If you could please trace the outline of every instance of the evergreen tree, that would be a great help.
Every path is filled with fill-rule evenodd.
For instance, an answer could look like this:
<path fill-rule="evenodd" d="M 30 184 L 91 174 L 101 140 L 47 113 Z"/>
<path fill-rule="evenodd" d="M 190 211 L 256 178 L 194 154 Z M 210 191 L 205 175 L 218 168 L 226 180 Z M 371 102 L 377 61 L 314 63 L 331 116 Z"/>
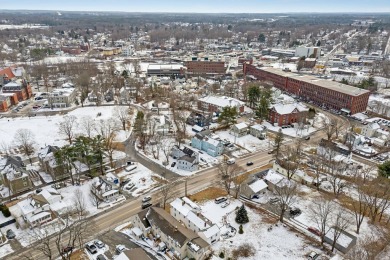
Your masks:
<path fill-rule="evenodd" d="M 238 210 L 236 214 L 236 216 L 235 221 L 240 224 L 244 224 L 249 222 L 249 221 L 246 209 L 245 208 L 243 204 Z"/>
<path fill-rule="evenodd" d="M 242 234 L 244 233 L 242 223 L 239 227 L 239 232 L 237 233 Z"/>
<path fill-rule="evenodd" d="M 219 123 L 223 123 L 228 126 L 232 124 L 236 123 L 236 118 L 238 114 L 236 107 L 232 107 L 228 106 L 223 108 L 222 111 L 219 116 L 218 121 Z"/>

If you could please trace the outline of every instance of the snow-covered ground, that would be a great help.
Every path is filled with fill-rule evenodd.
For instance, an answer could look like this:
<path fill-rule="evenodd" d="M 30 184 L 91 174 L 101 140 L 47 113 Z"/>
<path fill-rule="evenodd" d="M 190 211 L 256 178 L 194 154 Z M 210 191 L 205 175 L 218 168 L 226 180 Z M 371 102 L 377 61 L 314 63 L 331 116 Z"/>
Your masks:
<path fill-rule="evenodd" d="M 0 246 L 0 259 L 6 259 L 5 256 L 12 253 L 13 252 L 14 252 L 10 244 L 3 244 L 5 245 Z"/>
<path fill-rule="evenodd" d="M 36 143 L 36 149 L 48 145 L 64 146 L 67 142 L 65 136 L 59 135 L 58 126 L 63 119 L 63 115 L 56 115 L 54 116 L 38 116 L 29 118 L 27 117 L 5 118 L 0 118 L 0 143 L 5 143 L 10 146 L 14 146 L 14 138 L 15 134 L 18 129 L 29 129 L 34 135 L 34 140 Z M 68 113 L 69 116 L 75 116 L 79 120 L 84 117 L 90 117 L 96 121 L 112 117 L 115 106 L 102 106 L 98 107 L 90 107 L 78 108 Z M 127 138 L 127 133 L 121 130 L 118 134 L 118 141 L 121 141 Z M 75 130 L 76 134 L 84 133 L 83 132 L 78 121 Z M 101 117 L 96 115 L 101 112 Z"/>
<path fill-rule="evenodd" d="M 250 152 L 260 151 L 264 151 L 268 149 L 269 149 L 270 143 L 269 145 L 269 140 L 265 139 L 266 140 L 261 140 L 249 134 L 248 134 L 244 136 L 235 138 L 236 137 L 232 135 L 227 131 L 219 131 L 215 133 L 223 140 L 225 139 L 234 144 L 236 144 L 242 147 L 243 147 Z"/>
<path fill-rule="evenodd" d="M 159 184 L 151 177 L 161 178 L 156 174 L 151 171 L 141 164 L 137 163 L 139 164 L 136 164 L 137 167 L 133 170 L 129 172 L 124 170 L 116 175 L 121 178 L 123 180 L 129 180 L 129 181 L 124 187 L 125 192 L 131 193 L 130 194 L 134 197 L 140 196 L 140 195 L 155 187 L 155 186 Z M 134 187 L 129 190 L 125 189 L 131 184 L 134 184 Z"/>
<path fill-rule="evenodd" d="M 296 128 L 282 128 L 282 133 L 289 136 L 296 137 L 304 137 L 318 130 L 318 129 L 312 127 L 306 128 L 305 126 L 305 128 L 301 130 Z M 278 132 L 281 127 L 272 125 L 268 122 L 264 122 L 261 124 L 267 127 L 267 129 L 268 129 L 274 132 Z"/>
<path fill-rule="evenodd" d="M 234 236 L 226 239 L 221 238 L 221 240 L 211 246 L 217 256 L 222 250 L 227 258 L 231 254 L 232 250 L 236 249 L 243 244 L 248 243 L 254 247 L 255 251 L 255 255 L 251 257 L 245 258 L 254 260 L 261 259 L 268 259 L 272 260 L 285 259 L 305 259 L 307 255 L 312 251 L 319 251 L 315 247 L 311 246 L 309 242 L 303 237 L 281 224 L 276 225 L 272 225 L 264 221 L 261 215 L 246 207 L 249 219 L 249 223 L 243 225 L 244 234 L 239 234 L 237 231 Z M 201 206 L 203 214 L 221 228 L 221 234 L 228 232 L 229 228 L 224 224 L 228 223 L 238 231 L 240 226 L 235 221 L 235 209 L 243 203 L 237 200 L 231 200 L 230 205 L 224 209 L 212 201 L 207 202 Z M 272 226 L 272 230 L 268 231 L 269 226 Z"/>

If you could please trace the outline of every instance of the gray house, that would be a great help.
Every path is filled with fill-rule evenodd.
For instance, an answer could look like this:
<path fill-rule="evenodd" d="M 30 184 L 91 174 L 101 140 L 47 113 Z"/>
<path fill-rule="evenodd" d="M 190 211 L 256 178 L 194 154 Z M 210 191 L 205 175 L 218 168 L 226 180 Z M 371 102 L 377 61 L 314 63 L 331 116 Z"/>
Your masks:
<path fill-rule="evenodd" d="M 192 172 L 198 170 L 199 160 L 199 154 L 193 150 L 187 147 L 182 148 L 181 150 L 178 146 L 174 146 L 172 149 L 172 157 L 176 159 L 177 159 L 177 168 L 183 170 Z"/>
<path fill-rule="evenodd" d="M 211 133 L 209 130 L 205 130 L 196 134 L 191 140 L 191 146 L 200 150 L 204 151 L 208 154 L 214 157 L 219 156 L 223 153 L 224 150 L 224 146 L 221 140 L 218 140 L 211 137 Z"/>

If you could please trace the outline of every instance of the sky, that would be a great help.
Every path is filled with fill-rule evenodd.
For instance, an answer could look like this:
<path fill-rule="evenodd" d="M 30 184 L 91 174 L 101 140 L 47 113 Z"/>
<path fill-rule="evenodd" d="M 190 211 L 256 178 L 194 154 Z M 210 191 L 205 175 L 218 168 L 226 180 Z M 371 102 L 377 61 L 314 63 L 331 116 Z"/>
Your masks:
<path fill-rule="evenodd" d="M 298 12 L 390 12 L 390 0 L 290 0 L 20 0 L 16 1 L 4 0 L 0 0 L 0 9 L 45 10 L 82 11 L 113 11 L 136 12 L 160 12 L 213 13 L 265 13 Z"/>

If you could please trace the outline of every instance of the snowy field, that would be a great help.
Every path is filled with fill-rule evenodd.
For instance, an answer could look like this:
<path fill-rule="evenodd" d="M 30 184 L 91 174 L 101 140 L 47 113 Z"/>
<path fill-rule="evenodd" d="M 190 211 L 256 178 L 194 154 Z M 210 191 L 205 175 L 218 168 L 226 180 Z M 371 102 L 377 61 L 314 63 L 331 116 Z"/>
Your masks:
<path fill-rule="evenodd" d="M 237 233 L 232 237 L 225 239 L 221 238 L 221 240 L 211 246 L 217 256 L 223 250 L 225 253 L 225 258 L 229 256 L 232 250 L 236 249 L 241 245 L 247 243 L 251 244 L 255 249 L 255 255 L 246 259 L 254 260 L 263 259 L 277 260 L 282 259 L 306 259 L 306 256 L 312 251 L 319 251 L 309 244 L 311 243 L 282 224 L 274 225 L 268 223 L 263 220 L 261 215 L 246 207 L 249 219 L 249 223 L 243 225 L 244 234 Z M 224 225 L 228 223 L 238 231 L 240 226 L 235 221 L 235 208 L 240 206 L 241 202 L 237 200 L 231 200 L 230 205 L 225 208 L 221 208 L 221 206 L 216 204 L 212 201 L 207 202 L 201 206 L 203 214 L 221 228 L 221 234 L 227 233 L 228 228 Z M 268 228 L 272 225 L 272 230 L 268 232 Z"/>
<path fill-rule="evenodd" d="M 18 129 L 28 129 L 35 135 L 36 149 L 48 145 L 53 145 L 62 146 L 67 144 L 65 136 L 60 136 L 58 132 L 58 125 L 63 119 L 63 115 L 57 115 L 55 116 L 38 116 L 29 118 L 27 117 L 19 117 L 11 119 L 3 118 L 0 119 L 0 143 L 5 143 L 11 146 L 14 146 L 14 135 Z M 106 106 L 104 107 L 86 107 L 73 110 L 68 115 L 76 116 L 79 121 L 84 117 L 91 117 L 96 121 L 108 119 L 113 116 L 113 111 L 116 106 Z M 125 140 L 129 135 L 123 131 L 118 132 L 118 141 Z M 79 122 L 76 125 L 76 133 L 82 133 Z M 101 112 L 101 117 L 96 115 Z"/>

